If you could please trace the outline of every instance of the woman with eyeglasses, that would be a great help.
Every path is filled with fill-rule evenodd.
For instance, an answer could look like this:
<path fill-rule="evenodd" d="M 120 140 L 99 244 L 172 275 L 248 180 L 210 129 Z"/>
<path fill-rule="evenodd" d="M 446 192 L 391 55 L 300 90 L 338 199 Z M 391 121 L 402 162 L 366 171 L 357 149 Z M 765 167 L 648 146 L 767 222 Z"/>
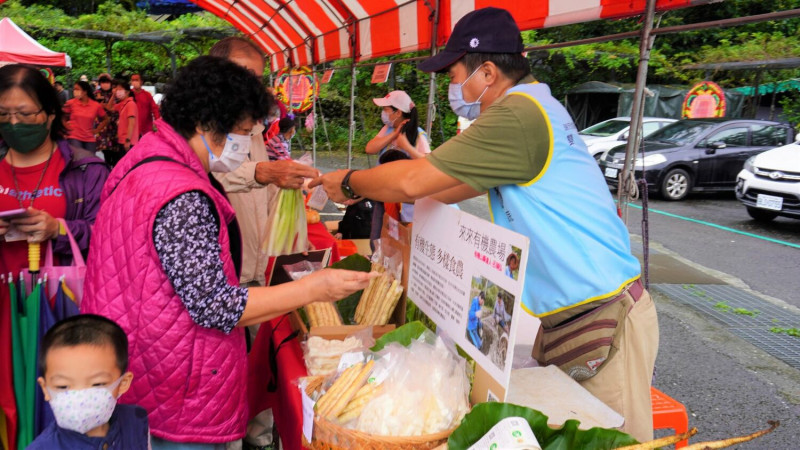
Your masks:
<path fill-rule="evenodd" d="M 67 264 L 72 257 L 69 241 L 57 219 L 64 219 L 85 257 L 88 250 L 91 231 L 99 206 L 100 191 L 109 173 L 107 166 L 91 152 L 70 146 L 65 139 L 66 130 L 62 122 L 62 112 L 55 89 L 37 69 L 21 65 L 8 65 L 0 68 L 0 171 L 0 273 L 17 273 L 28 266 L 28 243 L 52 241 L 54 253 L 60 264 Z M 25 213 L 2 217 L 2 212 L 24 209 Z M 41 245 L 43 253 L 47 246 Z"/>

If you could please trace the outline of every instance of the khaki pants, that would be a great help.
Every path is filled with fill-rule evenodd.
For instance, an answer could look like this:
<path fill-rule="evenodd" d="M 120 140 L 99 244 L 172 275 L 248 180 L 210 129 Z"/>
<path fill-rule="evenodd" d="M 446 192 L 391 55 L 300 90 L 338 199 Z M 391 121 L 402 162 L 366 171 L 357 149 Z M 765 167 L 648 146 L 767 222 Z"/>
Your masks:
<path fill-rule="evenodd" d="M 595 376 L 582 382 L 581 385 L 614 410 L 624 416 L 625 422 L 622 430 L 641 442 L 653 440 L 653 424 L 650 388 L 659 342 L 659 333 L 657 316 L 655 306 L 649 293 L 645 290 L 640 298 L 631 309 L 619 331 L 617 351 L 603 365 Z"/>

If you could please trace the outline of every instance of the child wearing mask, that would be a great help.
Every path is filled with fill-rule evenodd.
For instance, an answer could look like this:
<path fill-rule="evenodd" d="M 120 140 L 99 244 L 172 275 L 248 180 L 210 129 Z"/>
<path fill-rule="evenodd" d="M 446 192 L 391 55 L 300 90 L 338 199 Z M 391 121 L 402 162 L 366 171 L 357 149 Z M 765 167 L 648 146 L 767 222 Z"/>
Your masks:
<path fill-rule="evenodd" d="M 295 133 L 295 123 L 293 119 L 286 117 L 279 120 L 279 133 L 268 142 L 267 151 L 270 161 L 285 160 L 291 160 L 291 153 L 289 143 Z"/>
<path fill-rule="evenodd" d="M 28 446 L 28 450 L 51 449 L 114 449 L 136 450 L 149 448 L 149 431 L 146 411 L 138 406 L 117 404 L 117 399 L 130 388 L 133 374 L 127 371 L 128 363 L 128 340 L 122 328 L 114 322 L 104 317 L 88 314 L 70 317 L 59 322 L 48 331 L 41 342 L 40 365 L 43 375 L 38 381 L 57 421 L 51 424 Z"/>

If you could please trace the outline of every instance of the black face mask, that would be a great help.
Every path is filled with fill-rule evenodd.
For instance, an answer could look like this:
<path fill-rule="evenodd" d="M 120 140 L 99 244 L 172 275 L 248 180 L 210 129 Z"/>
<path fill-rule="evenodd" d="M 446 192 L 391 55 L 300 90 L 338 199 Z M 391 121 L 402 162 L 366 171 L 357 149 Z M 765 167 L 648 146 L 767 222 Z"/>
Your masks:
<path fill-rule="evenodd" d="M 49 123 L 46 121 L 40 124 L 32 124 L 16 123 L 18 124 L 4 123 L 0 124 L 0 134 L 8 145 L 12 149 L 21 153 L 29 153 L 42 145 L 49 133 Z"/>

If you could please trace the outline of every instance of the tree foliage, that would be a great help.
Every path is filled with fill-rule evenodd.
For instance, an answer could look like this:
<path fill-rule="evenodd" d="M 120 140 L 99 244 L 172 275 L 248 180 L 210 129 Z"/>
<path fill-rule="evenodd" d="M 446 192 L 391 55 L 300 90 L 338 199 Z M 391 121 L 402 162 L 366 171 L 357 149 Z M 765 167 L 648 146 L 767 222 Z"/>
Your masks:
<path fill-rule="evenodd" d="M 656 36 L 649 63 L 648 84 L 689 85 L 704 79 L 711 79 L 728 88 L 800 77 L 799 70 L 731 70 L 721 71 L 686 70 L 690 64 L 800 57 L 800 19 L 788 19 Z M 135 0 L 11 0 L 0 5 L 0 15 L 10 17 L 52 50 L 67 52 L 73 58 L 73 72 L 58 72 L 69 81 L 84 73 L 92 77 L 106 71 L 105 42 L 95 40 L 60 37 L 48 30 L 59 28 L 112 31 L 124 34 L 157 31 L 174 31 L 191 27 L 231 28 L 228 23 L 208 13 L 186 14 L 172 21 L 157 22 L 135 7 Z M 639 38 L 531 52 L 528 55 L 535 78 L 549 84 L 555 98 L 564 98 L 565 93 L 574 86 L 591 80 L 634 83 L 638 66 Z M 417 104 L 421 127 L 425 124 L 430 75 L 416 70 L 416 63 L 395 63 L 388 83 L 371 85 L 372 66 L 357 68 L 355 114 L 356 129 L 354 149 L 360 152 L 381 127 L 380 110 L 371 100 L 393 89 L 404 89 Z M 711 21 L 800 8 L 800 0 L 728 0 L 723 2 L 666 12 L 657 19 L 660 27 Z M 324 65 L 337 69 L 331 82 L 322 86 L 320 102 L 332 148 L 346 149 L 348 134 L 350 83 L 350 61 L 343 60 Z M 143 73 L 147 81 L 167 81 L 171 74 L 170 60 L 164 46 L 151 43 L 124 41 L 113 44 L 113 74 Z M 527 47 L 641 30 L 641 18 L 602 20 L 547 29 L 522 32 Z M 436 79 L 436 96 L 437 114 L 431 135 L 434 147 L 454 135 L 457 119 L 449 107 L 447 96 L 448 77 L 439 75 Z M 192 43 L 174 41 L 169 45 L 176 50 L 178 67 L 207 50 L 214 40 L 207 39 Z M 787 95 L 782 101 L 786 116 L 797 123 L 800 119 L 800 95 Z M 387 61 L 428 54 L 421 52 L 376 60 Z M 300 135 L 309 143 L 308 133 L 304 131 Z M 319 127 L 318 139 L 325 141 Z"/>
<path fill-rule="evenodd" d="M 0 5 L 0 16 L 8 17 L 35 37 L 43 45 L 53 50 L 69 54 L 74 64 L 71 72 L 59 68 L 55 73 L 70 81 L 84 73 L 91 78 L 106 71 L 106 42 L 101 40 L 59 36 L 58 29 L 78 30 L 108 31 L 125 35 L 146 32 L 176 32 L 182 29 L 196 27 L 210 27 L 230 30 L 230 24 L 209 13 L 183 15 L 174 20 L 159 22 L 148 17 L 144 11 L 134 8 L 127 2 L 52 1 L 48 2 L 36 1 L 11 0 Z M 178 68 L 203 53 L 213 44 L 214 39 L 206 39 L 188 43 L 176 39 L 165 45 L 134 41 L 118 41 L 112 43 L 112 75 L 128 75 L 132 73 L 142 73 L 146 80 L 166 82 L 171 75 L 171 64 L 167 47 L 174 48 Z M 70 14 L 53 5 L 64 7 L 69 11 L 76 11 L 81 14 Z"/>

